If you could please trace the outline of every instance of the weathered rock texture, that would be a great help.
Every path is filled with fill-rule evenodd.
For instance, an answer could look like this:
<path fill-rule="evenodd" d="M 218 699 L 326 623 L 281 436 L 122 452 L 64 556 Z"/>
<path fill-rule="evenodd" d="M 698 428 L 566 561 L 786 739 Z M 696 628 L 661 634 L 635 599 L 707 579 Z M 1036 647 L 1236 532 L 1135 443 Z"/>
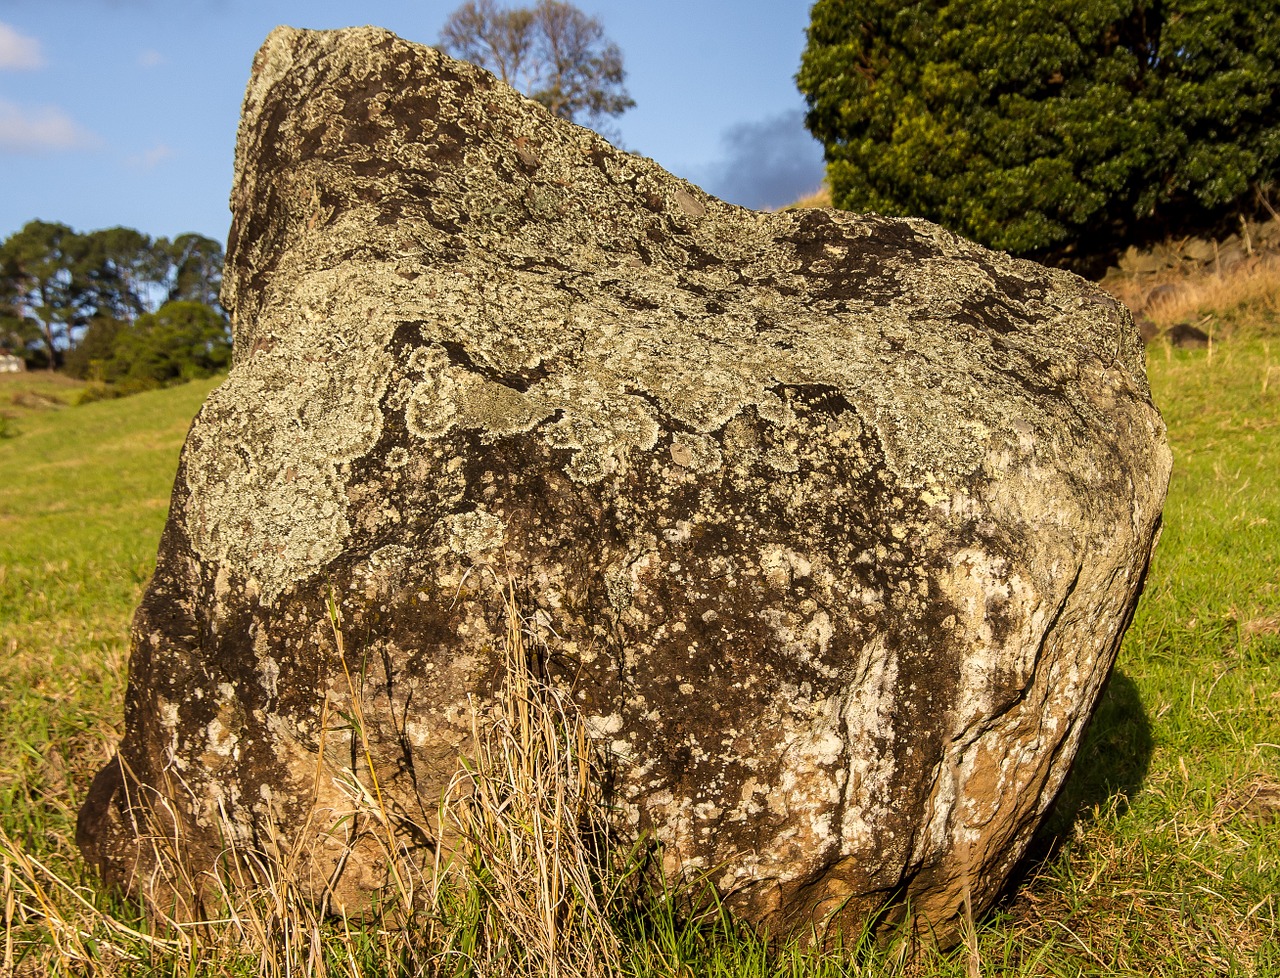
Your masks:
<path fill-rule="evenodd" d="M 1080 279 L 981 249 L 925 222 L 821 211 L 761 214 L 731 206 L 545 112 L 481 71 L 373 28 L 316 34 L 280 28 L 256 56 L 240 128 L 225 303 L 235 317 L 236 365 L 196 418 L 184 451 L 157 568 L 136 617 L 122 759 L 98 776 L 81 818 L 83 850 L 109 877 L 147 887 L 169 878 L 134 838 L 137 803 L 167 810 L 200 866 L 228 843 L 268 849 L 301 836 L 317 894 L 330 878 L 338 901 L 357 901 L 383 880 L 376 845 L 359 841 L 349 772 L 368 778 L 346 716 L 351 700 L 324 603 L 334 594 L 382 789 L 429 846 L 438 798 L 469 738 L 467 697 L 494 690 L 505 576 L 558 637 L 550 668 L 568 683 L 610 758 L 621 827 L 655 833 L 670 872 L 707 873 L 741 915 L 777 933 L 833 914 L 838 925 L 902 904 L 945 930 L 968 892 L 979 909 L 997 892 L 1064 778 L 1134 608 L 1159 521 L 1171 461 L 1129 314 Z"/>

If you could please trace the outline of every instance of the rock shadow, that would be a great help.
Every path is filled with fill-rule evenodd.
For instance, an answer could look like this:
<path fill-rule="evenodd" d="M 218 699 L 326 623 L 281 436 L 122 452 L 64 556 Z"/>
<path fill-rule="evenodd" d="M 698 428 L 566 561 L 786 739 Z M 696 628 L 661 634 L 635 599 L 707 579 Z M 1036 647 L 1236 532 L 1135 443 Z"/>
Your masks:
<path fill-rule="evenodd" d="M 1137 686 L 1121 669 L 1114 668 L 1102 695 L 1067 780 L 1006 889 L 1002 903 L 1011 898 L 1040 865 L 1054 857 L 1081 821 L 1092 819 L 1095 813 L 1113 804 L 1121 815 L 1147 775 L 1154 746 L 1150 722 Z"/>

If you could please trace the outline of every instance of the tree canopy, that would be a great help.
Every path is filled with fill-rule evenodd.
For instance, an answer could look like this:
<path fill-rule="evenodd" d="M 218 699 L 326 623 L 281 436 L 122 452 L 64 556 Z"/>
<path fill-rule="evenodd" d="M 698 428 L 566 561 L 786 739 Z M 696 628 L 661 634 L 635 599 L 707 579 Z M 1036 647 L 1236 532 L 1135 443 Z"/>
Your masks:
<path fill-rule="evenodd" d="M 196 234 L 154 239 L 134 229 L 121 226 L 82 234 L 64 224 L 33 220 L 0 243 L 0 347 L 21 354 L 33 365 L 52 367 L 66 365 L 71 372 L 107 380 L 129 380 L 137 385 L 162 383 L 219 369 L 227 363 L 222 351 L 230 345 L 226 316 L 216 305 L 224 260 L 220 243 Z"/>
<path fill-rule="evenodd" d="M 599 125 L 635 106 L 623 84 L 625 75 L 621 50 L 605 36 L 601 23 L 564 0 L 542 0 L 532 7 L 501 8 L 492 0 L 467 0 L 448 17 L 437 44 L 447 53 L 483 67 L 548 108 L 556 117 Z"/>
<path fill-rule="evenodd" d="M 6 331 L 23 346 L 38 346 L 50 366 L 58 362 L 61 350 L 70 344 L 74 329 L 85 324 L 91 311 L 91 249 L 88 241 L 65 224 L 32 221 L 0 244 L 0 294 Z"/>
<path fill-rule="evenodd" d="M 1280 172 L 1280 2 L 1270 0 L 817 0 L 797 82 L 808 103 L 807 125 L 825 147 L 835 206 L 928 218 L 990 246 L 1052 260 L 1083 262 L 1131 242 L 1171 233 L 1206 230 L 1257 202 Z"/>
<path fill-rule="evenodd" d="M 85 358 L 95 379 L 145 388 L 208 376 L 229 366 L 232 347 L 226 320 L 210 306 L 200 302 L 170 301 L 153 313 L 145 313 L 131 322 L 99 319 L 90 325 L 81 347 L 98 356 Z"/>

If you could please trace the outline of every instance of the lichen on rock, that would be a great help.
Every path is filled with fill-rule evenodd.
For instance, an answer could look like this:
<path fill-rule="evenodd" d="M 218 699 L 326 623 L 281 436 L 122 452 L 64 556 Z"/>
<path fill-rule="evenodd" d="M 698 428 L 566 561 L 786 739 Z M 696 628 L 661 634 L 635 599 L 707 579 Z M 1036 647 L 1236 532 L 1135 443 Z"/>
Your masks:
<path fill-rule="evenodd" d="M 652 834 L 671 873 L 708 873 L 737 914 L 773 933 L 894 918 L 905 907 L 940 935 L 995 897 L 1064 779 L 1134 608 L 1159 522 L 1171 462 L 1134 327 L 1122 306 L 1080 279 L 979 248 L 925 222 L 826 211 L 762 214 L 731 206 L 551 115 L 480 70 L 373 28 L 318 33 L 279 28 L 256 56 L 240 126 L 224 303 L 234 316 L 235 366 L 191 427 L 154 578 L 135 617 L 125 737 L 81 812 L 80 844 L 107 876 L 138 888 L 165 882 L 137 839 L 138 803 L 176 820 L 196 862 L 216 863 L 227 824 L 248 841 L 312 832 L 310 883 L 336 907 L 360 905 L 382 881 L 376 847 L 361 840 L 347 787 L 370 773 L 350 734 L 324 725 L 348 705 L 358 673 L 373 772 L 417 846 L 433 846 L 435 807 L 469 741 L 468 705 L 494 695 L 504 596 L 514 590 L 556 639 L 548 666 L 573 692 L 609 761 L 620 832 Z M 335 643 L 330 595 L 349 642 Z"/>

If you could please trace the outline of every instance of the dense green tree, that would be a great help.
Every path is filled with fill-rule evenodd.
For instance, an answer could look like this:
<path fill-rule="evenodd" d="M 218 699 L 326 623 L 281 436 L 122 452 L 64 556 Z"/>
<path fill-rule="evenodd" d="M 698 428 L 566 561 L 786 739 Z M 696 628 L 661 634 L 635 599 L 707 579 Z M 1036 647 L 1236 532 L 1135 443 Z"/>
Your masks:
<path fill-rule="evenodd" d="M 839 207 L 927 217 L 988 245 L 1052 260 L 1085 261 L 1132 241 L 1178 231 L 1209 229 L 1257 199 L 1280 172 L 1280 0 L 817 0 L 797 81 L 808 102 L 807 126 L 826 148 L 833 201 Z"/>
<path fill-rule="evenodd" d="M 119 380 L 113 361 L 116 341 L 121 331 L 128 328 L 129 321 L 109 316 L 96 316 L 88 322 L 77 343 L 63 354 L 63 370 L 72 377 L 100 382 Z"/>
<path fill-rule="evenodd" d="M 623 85 L 625 74 L 620 48 L 608 40 L 599 21 L 564 0 L 540 0 L 533 8 L 499 8 L 493 0 L 468 0 L 447 18 L 438 43 L 445 52 L 485 68 L 541 103 L 559 118 L 602 126 L 610 116 L 619 115 L 635 105 Z"/>
<path fill-rule="evenodd" d="M 0 244 L 0 344 L 24 353 L 29 362 L 55 367 L 67 360 L 69 370 L 86 377 L 107 360 L 119 328 L 172 302 L 199 304 L 226 324 L 217 304 L 224 256 L 219 242 L 196 234 L 184 234 L 172 240 L 154 239 L 132 228 L 118 227 L 81 234 L 63 224 L 32 221 Z M 83 342 L 88 348 L 76 352 Z"/>
<path fill-rule="evenodd" d="M 20 304 L 16 288 L 17 283 L 0 275 L 0 353 L 10 353 L 21 356 L 32 344 L 41 342 L 39 324 L 31 317 L 25 314 L 25 310 Z"/>
<path fill-rule="evenodd" d="M 154 313 L 143 314 L 132 322 L 113 326 L 102 322 L 102 334 L 110 333 L 110 356 L 103 365 L 101 378 L 109 382 L 127 383 L 137 387 L 156 386 L 210 375 L 229 366 L 232 346 L 227 320 L 214 308 L 199 302 L 176 301 L 167 303 Z"/>

